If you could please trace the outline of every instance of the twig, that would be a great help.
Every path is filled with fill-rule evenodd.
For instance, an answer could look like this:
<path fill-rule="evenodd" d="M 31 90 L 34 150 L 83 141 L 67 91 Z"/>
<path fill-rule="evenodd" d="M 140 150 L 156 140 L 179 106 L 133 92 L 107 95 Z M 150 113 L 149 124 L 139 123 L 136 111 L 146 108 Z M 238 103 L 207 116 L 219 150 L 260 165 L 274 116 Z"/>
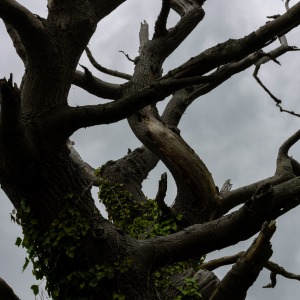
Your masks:
<path fill-rule="evenodd" d="M 96 61 L 88 47 L 85 50 L 88 58 L 92 65 L 98 70 L 103 73 L 113 76 L 121 78 L 128 80 L 129 80 L 133 77 L 131 75 L 121 72 L 114 70 L 108 69 L 102 66 Z"/>
<path fill-rule="evenodd" d="M 300 114 L 284 109 L 281 104 L 283 102 L 275 96 L 271 92 L 262 82 L 257 75 L 258 75 L 259 70 L 261 65 L 269 60 L 273 60 L 276 63 L 280 65 L 280 63 L 279 62 L 271 52 L 264 54 L 265 57 L 264 59 L 262 59 L 256 63 L 256 65 L 255 69 L 253 73 L 253 76 L 257 82 L 267 93 L 275 102 L 277 107 L 279 107 L 280 111 L 281 112 L 285 112 L 295 116 L 300 117 Z M 273 53 L 279 52 L 282 51 L 286 52 L 289 51 L 299 51 L 300 49 L 296 47 L 292 46 L 288 46 L 288 43 L 285 35 L 283 34 L 278 37 L 281 45 L 274 50 L 273 49 Z M 281 15 L 276 15 L 272 16 L 267 17 L 270 18 L 276 19 L 276 18 Z M 265 59 L 267 56 L 267 60 Z"/>
<path fill-rule="evenodd" d="M 135 64 L 136 64 L 136 59 L 129 58 L 131 57 L 123 51 L 121 50 L 119 51 L 117 51 L 124 54 L 127 59 Z"/>

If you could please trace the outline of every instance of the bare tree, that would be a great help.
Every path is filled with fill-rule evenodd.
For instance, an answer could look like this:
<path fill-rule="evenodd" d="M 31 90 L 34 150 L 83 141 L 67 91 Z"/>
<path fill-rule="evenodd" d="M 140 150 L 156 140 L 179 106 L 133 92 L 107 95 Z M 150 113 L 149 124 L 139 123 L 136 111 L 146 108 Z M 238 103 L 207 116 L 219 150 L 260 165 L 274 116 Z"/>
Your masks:
<path fill-rule="evenodd" d="M 252 66 L 256 66 L 254 76 L 282 111 L 298 116 L 297 112 L 288 111 L 258 77 L 259 67 L 271 60 L 277 62 L 277 57 L 297 48 L 288 44 L 286 35 L 300 24 L 300 2 L 291 7 L 286 0 L 287 13 L 270 17 L 270 21 L 240 39 L 231 39 L 205 50 L 164 75 L 162 68 L 165 61 L 204 18 L 204 0 L 162 0 L 161 9 L 157 17 L 152 38 L 146 21 L 141 24 L 139 55 L 133 59 L 126 55 L 135 65 L 133 75 L 107 69 L 99 64 L 87 46 L 99 23 L 126 0 L 48 0 L 48 15 L 46 19 L 37 16 L 14 0 L 0 0 L 0 15 L 25 67 L 25 71 L 20 87 L 14 84 L 12 75 L 0 81 L 1 96 L 0 151 L 0 184 L 18 213 L 11 217 L 22 226 L 24 237 L 15 242 L 27 248 L 28 255 L 27 262 L 32 261 L 36 279 L 46 278 L 48 293 L 55 299 L 245 299 L 248 290 L 264 267 L 271 271 L 271 283 L 266 287 L 275 287 L 277 274 L 299 281 L 299 276 L 290 273 L 269 260 L 272 254 L 270 240 L 276 228 L 274 220 L 298 205 L 300 193 L 300 164 L 288 155 L 289 150 L 300 138 L 300 130 L 285 141 L 279 149 L 275 175 L 232 191 L 229 179 L 219 191 L 203 161 L 183 139 L 177 127 L 184 112 L 197 98 L 213 90 L 232 76 Z M 132 130 L 143 145 L 115 161 L 109 161 L 96 171 L 81 159 L 69 137 L 80 128 L 116 122 L 126 118 Z M 167 181 L 166 175 L 162 174 L 156 198 L 150 201 L 142 192 L 142 183 L 161 160 L 170 171 L 176 183 L 177 194 L 171 207 L 165 204 Z M 202 263 L 206 254 L 250 238 L 259 233 L 247 251 L 215 261 Z M 72 107 L 68 105 L 68 94 L 73 84 L 100 98 L 111 100 L 103 104 Z M 104 73 L 124 79 L 125 84 L 112 84 L 94 76 L 86 66 L 78 66 L 79 59 L 85 50 L 94 67 Z M 99 186 L 99 198 L 106 206 L 109 218 L 105 219 L 97 208 L 91 194 L 91 186 Z M 221 281 L 212 271 L 223 264 L 234 264 L 233 268 Z M 0 295 L 6 299 L 18 299 L 5 282 L 0 281 Z M 173 28 L 166 28 L 171 9 L 179 15 L 179 20 Z M 159 114 L 155 104 L 169 98 L 163 114 Z M 262 50 L 277 39 L 281 45 L 268 52 Z"/>

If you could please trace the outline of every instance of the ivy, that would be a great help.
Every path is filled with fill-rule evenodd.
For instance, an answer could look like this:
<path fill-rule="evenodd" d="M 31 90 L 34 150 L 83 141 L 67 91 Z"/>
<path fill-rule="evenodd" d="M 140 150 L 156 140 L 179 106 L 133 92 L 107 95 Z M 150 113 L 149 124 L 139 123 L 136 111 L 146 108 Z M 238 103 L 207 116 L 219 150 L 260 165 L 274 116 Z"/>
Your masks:
<path fill-rule="evenodd" d="M 144 202 L 134 202 L 130 193 L 124 189 L 122 184 L 111 185 L 108 180 L 102 180 L 100 185 L 98 194 L 100 202 L 104 204 L 108 213 L 109 219 L 117 226 L 125 232 L 135 238 L 142 239 L 152 238 L 158 236 L 163 236 L 171 234 L 177 231 L 183 216 L 181 214 L 168 216 L 163 215 L 156 201 L 149 199 Z M 175 300 L 192 300 L 202 299 L 198 285 L 194 278 L 186 278 L 183 285 L 179 286 L 172 282 L 173 275 L 182 273 L 192 267 L 198 269 L 204 258 L 202 257 L 195 263 L 194 261 L 178 262 L 162 268 L 153 274 L 154 283 L 159 290 L 163 290 L 170 286 L 178 290 L 178 295 Z M 101 175 L 101 171 L 98 170 L 98 175 Z"/>
<path fill-rule="evenodd" d="M 117 277 L 126 276 L 125 273 L 129 271 L 132 265 L 132 258 L 126 257 L 102 264 L 93 264 L 89 266 L 84 266 L 80 263 L 80 259 L 85 253 L 84 243 L 81 242 L 89 233 L 92 234 L 90 224 L 88 219 L 82 215 L 72 200 L 72 195 L 66 196 L 66 207 L 51 224 L 47 232 L 41 232 L 39 223 L 30 210 L 29 206 L 23 201 L 20 208 L 17 213 L 16 222 L 22 226 L 24 238 L 17 237 L 15 244 L 26 248 L 28 256 L 25 260 L 23 271 L 31 261 L 33 265 L 33 275 L 39 280 L 47 277 L 46 289 L 49 295 L 54 299 L 95 299 L 88 294 L 102 294 L 102 290 L 105 290 L 109 280 Z M 113 293 L 108 296 L 106 292 L 104 299 L 116 299 L 125 300 L 121 293 Z M 72 272 L 61 274 L 56 270 L 64 271 L 62 266 L 66 264 L 71 265 Z M 36 296 L 38 293 L 38 286 L 32 285 L 31 289 Z"/>
<path fill-rule="evenodd" d="M 26 248 L 28 255 L 25 260 L 23 271 L 31 261 L 33 265 L 33 273 L 38 280 L 47 277 L 46 290 L 53 299 L 80 299 L 85 300 L 94 299 L 91 295 L 99 294 L 104 299 L 126 300 L 124 291 L 126 287 L 114 286 L 114 282 L 122 282 L 122 278 L 127 277 L 133 265 L 132 257 L 124 257 L 101 264 L 82 265 L 80 261 L 83 256 L 87 255 L 84 240 L 88 235 L 93 234 L 90 221 L 90 217 L 83 216 L 77 207 L 74 196 L 71 192 L 65 198 L 65 207 L 53 221 L 46 232 L 42 232 L 38 219 L 34 216 L 26 202 L 22 202 L 15 219 L 17 223 L 21 225 L 23 230 L 23 238 L 18 237 L 15 244 Z M 172 234 L 178 231 L 183 215 L 164 215 L 160 209 L 156 201 L 149 199 L 144 202 L 135 202 L 129 192 L 125 190 L 121 184 L 112 185 L 106 180 L 101 179 L 99 187 L 99 199 L 106 207 L 111 222 L 126 233 L 137 239 L 145 239 Z M 154 283 L 159 291 L 171 286 L 179 291 L 176 300 L 201 299 L 198 286 L 194 279 L 189 277 L 178 287 L 172 281 L 172 276 L 183 273 L 194 265 L 189 261 L 177 263 L 164 267 L 153 274 Z M 35 295 L 38 293 L 38 286 L 32 285 L 32 289 Z M 63 269 L 63 265 L 68 265 L 67 272 Z M 113 287 L 109 293 L 107 288 L 109 285 Z M 200 266 L 196 264 L 196 268 Z"/>

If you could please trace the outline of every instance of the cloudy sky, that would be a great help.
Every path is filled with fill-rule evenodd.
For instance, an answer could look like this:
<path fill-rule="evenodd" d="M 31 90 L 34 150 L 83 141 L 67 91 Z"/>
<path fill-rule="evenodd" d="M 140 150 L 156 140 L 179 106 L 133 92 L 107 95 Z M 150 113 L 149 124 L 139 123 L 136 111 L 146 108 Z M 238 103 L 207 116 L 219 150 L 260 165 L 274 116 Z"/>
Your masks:
<path fill-rule="evenodd" d="M 253 67 L 243 73 L 233 77 L 208 95 L 199 98 L 185 114 L 180 125 L 182 135 L 204 161 L 212 173 L 217 185 L 221 186 L 229 177 L 236 188 L 273 175 L 278 147 L 289 136 L 299 129 L 300 119 L 280 112 L 268 96 L 257 84 L 252 76 Z M 183 62 L 207 48 L 231 38 L 242 37 L 264 24 L 267 16 L 285 12 L 285 8 L 282 0 L 250 0 L 246 1 L 232 0 L 207 0 L 205 5 L 206 17 L 198 27 L 166 62 L 164 67 L 165 71 Z M 117 51 L 122 50 L 134 58 L 138 53 L 138 35 L 140 23 L 145 20 L 150 24 L 150 35 L 160 6 L 160 0 L 128 0 L 100 24 L 95 35 L 90 42 L 90 47 L 95 57 L 106 67 L 129 73 L 133 71 L 133 64 Z M 29 287 L 35 283 L 30 267 L 22 274 L 22 268 L 25 258 L 25 252 L 14 245 L 16 238 L 21 235 L 20 228 L 9 220 L 12 206 L 1 190 L 0 195 L 0 276 L 8 282 L 22 299 L 35 299 Z M 129 147 L 133 149 L 140 144 L 130 131 L 125 120 L 117 124 L 101 126 L 79 131 L 72 137 L 81 156 L 96 168 L 111 159 L 116 159 L 124 155 Z M 294 52 L 279 58 L 281 67 L 271 62 L 260 70 L 260 76 L 264 83 L 282 100 L 284 107 L 300 113 L 299 97 L 300 93 L 300 53 Z M 274 253 L 272 260 L 285 267 L 289 271 L 300 274 L 300 242 L 298 232 L 300 208 L 296 208 L 277 221 L 277 230 L 272 240 Z M 260 288 L 269 282 L 269 272 L 263 271 L 255 284 L 249 291 L 247 299 L 281 299 L 290 300 L 297 299 L 300 292 L 300 282 L 279 278 L 275 290 Z M 0 23 L 0 79 L 13 73 L 16 82 L 20 82 L 24 70 L 21 62 L 15 52 L 2 23 Z M 104 102 L 73 86 L 70 93 L 70 102 L 73 106 Z M 145 192 L 150 198 L 155 195 L 159 176 L 166 169 L 160 164 L 158 169 L 151 173 L 144 185 Z M 46 1 L 36 0 L 22 0 L 21 3 L 40 16 L 47 16 Z M 252 241 L 251 240 L 211 254 L 210 258 L 233 254 L 241 250 L 245 250 Z M 289 45 L 300 46 L 300 27 L 288 35 Z M 174 183 L 169 179 L 168 202 L 171 203 L 176 192 Z M 300 161 L 300 146 L 295 145 L 290 151 L 293 156 Z M 116 80 L 93 70 L 93 74 L 116 83 Z M 216 272 L 221 278 L 228 269 L 220 269 Z M 81 63 L 91 68 L 85 56 L 83 55 Z M 169 26 L 172 26 L 177 19 L 177 15 L 173 14 Z M 291 6 L 298 1 L 290 1 Z M 277 47 L 276 41 L 271 47 Z"/>

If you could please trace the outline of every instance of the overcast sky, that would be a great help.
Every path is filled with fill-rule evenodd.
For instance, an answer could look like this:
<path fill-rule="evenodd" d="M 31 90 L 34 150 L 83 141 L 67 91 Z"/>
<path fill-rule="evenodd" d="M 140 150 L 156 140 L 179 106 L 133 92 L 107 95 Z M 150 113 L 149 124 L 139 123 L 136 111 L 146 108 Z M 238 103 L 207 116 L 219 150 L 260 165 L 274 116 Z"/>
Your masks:
<path fill-rule="evenodd" d="M 221 187 L 225 180 L 231 178 L 234 189 L 274 174 L 277 151 L 281 143 L 299 128 L 300 119 L 280 112 L 270 98 L 257 84 L 252 76 L 253 68 L 240 74 L 235 76 L 209 94 L 198 99 L 185 114 L 179 126 L 183 137 L 204 161 L 211 172 L 217 185 Z M 246 1 L 232 0 L 207 0 L 204 6 L 206 13 L 205 19 L 198 27 L 166 62 L 164 68 L 165 72 L 207 48 L 231 38 L 240 38 L 266 23 L 266 16 L 283 13 L 285 9 L 282 0 L 250 0 Z M 140 23 L 145 20 L 150 24 L 150 36 L 160 5 L 160 0 L 128 0 L 100 24 L 90 43 L 90 47 L 95 57 L 106 67 L 129 73 L 133 71 L 133 64 L 117 51 L 122 50 L 134 58 L 138 53 L 138 35 Z M 20 228 L 9 220 L 13 206 L 1 190 L 0 197 L 0 276 L 8 282 L 22 300 L 34 299 L 30 286 L 35 283 L 30 266 L 22 275 L 22 267 L 25 260 L 25 252 L 14 245 L 16 238 L 22 234 Z M 130 131 L 125 120 L 116 124 L 100 126 L 78 131 L 72 138 L 78 151 L 92 166 L 97 167 L 109 160 L 118 158 L 126 154 L 128 148 L 133 149 L 141 144 Z M 264 83 L 282 100 L 284 107 L 300 113 L 299 97 L 300 93 L 300 53 L 294 52 L 279 58 L 281 67 L 272 62 L 262 68 L 259 74 Z M 292 272 L 300 274 L 300 242 L 298 233 L 300 208 L 299 207 L 277 220 L 277 230 L 272 240 L 274 254 L 271 259 Z M 286 300 L 298 299 L 300 292 L 300 282 L 278 277 L 276 289 L 262 289 L 269 281 L 269 272 L 263 271 L 254 286 L 249 290 L 247 299 Z M 0 79 L 13 73 L 15 81 L 19 83 L 24 71 L 23 65 L 16 54 L 2 23 L 0 23 Z M 94 103 L 104 103 L 100 100 L 73 86 L 70 93 L 70 105 L 84 105 Z M 151 173 L 144 185 L 147 196 L 152 197 L 156 194 L 158 177 L 166 169 L 160 164 L 158 169 Z M 36 0 L 22 0 L 21 3 L 40 16 L 47 16 L 46 1 Z M 233 254 L 248 247 L 253 239 L 211 254 L 210 258 Z M 288 43 L 300 47 L 300 27 L 288 35 Z M 96 76 L 116 83 L 116 79 L 101 74 L 91 68 L 84 54 L 80 62 L 91 69 Z M 172 202 L 176 193 L 174 183 L 169 179 L 168 202 Z M 300 145 L 296 145 L 290 150 L 293 157 L 300 160 Z M 172 26 L 178 17 L 173 13 L 169 25 Z M 220 277 L 229 269 L 216 271 Z M 290 1 L 291 6 L 299 1 Z M 270 46 L 277 47 L 277 41 Z"/>

